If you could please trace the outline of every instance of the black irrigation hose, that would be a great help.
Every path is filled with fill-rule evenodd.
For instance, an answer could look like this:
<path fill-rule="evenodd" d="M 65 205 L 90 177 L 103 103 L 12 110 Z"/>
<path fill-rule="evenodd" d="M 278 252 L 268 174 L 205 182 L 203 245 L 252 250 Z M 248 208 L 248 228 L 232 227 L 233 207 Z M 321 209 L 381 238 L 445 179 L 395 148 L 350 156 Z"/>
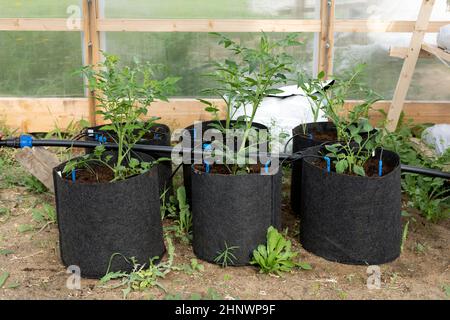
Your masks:
<path fill-rule="evenodd" d="M 402 172 L 408 173 L 412 173 L 430 176 L 447 179 L 450 179 L 450 173 L 437 170 L 420 167 L 416 167 L 408 165 L 401 164 L 401 168 Z"/>
<path fill-rule="evenodd" d="M 119 147 L 114 143 L 102 143 L 95 141 L 62 140 L 35 140 L 33 139 L 29 141 L 32 146 L 63 147 L 94 148 L 102 144 L 107 149 L 116 149 Z M 174 150 L 178 153 L 187 153 L 203 155 L 203 150 L 197 150 L 189 148 L 176 148 L 168 146 L 147 145 L 135 144 L 132 149 L 135 151 L 148 151 L 171 154 Z M 401 169 L 403 172 L 412 173 L 447 179 L 450 179 L 450 173 L 444 172 L 437 170 L 419 167 L 416 167 L 402 164 Z M 14 138 L 10 139 L 0 140 L 0 147 L 4 147 L 19 148 L 23 147 L 22 142 L 20 138 Z M 292 161 L 300 160 L 303 156 L 301 153 L 289 154 L 283 153 L 276 156 L 283 161 L 287 160 Z M 259 156 L 256 154 L 249 154 L 249 156 Z M 265 155 L 269 157 L 270 153 Z M 258 154 L 260 156 L 265 154 Z"/>

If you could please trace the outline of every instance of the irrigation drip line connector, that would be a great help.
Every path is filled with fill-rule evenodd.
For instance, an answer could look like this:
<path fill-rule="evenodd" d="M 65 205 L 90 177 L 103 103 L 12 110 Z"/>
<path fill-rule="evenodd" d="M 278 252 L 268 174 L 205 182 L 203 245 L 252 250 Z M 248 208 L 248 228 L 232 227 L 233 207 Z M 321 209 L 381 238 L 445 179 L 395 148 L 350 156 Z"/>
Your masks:
<path fill-rule="evenodd" d="M 33 147 L 39 147 L 43 146 L 50 147 L 66 147 L 89 148 L 94 148 L 101 145 L 110 150 L 118 149 L 118 145 L 115 143 L 101 143 L 97 141 L 62 140 L 41 139 L 34 139 L 28 135 L 22 135 L 18 138 L 12 138 L 0 140 L 0 147 L 18 148 Z M 193 156 L 197 154 L 203 155 L 204 150 L 197 150 L 190 148 L 175 148 L 170 146 L 148 145 L 136 144 L 131 148 L 135 151 L 153 152 L 170 154 L 175 151 L 178 153 L 189 153 Z M 418 174 L 447 179 L 450 179 L 450 173 L 432 169 L 411 166 L 402 164 L 401 167 L 402 172 Z M 288 154 L 284 153 L 281 153 L 272 155 L 275 157 L 282 160 L 297 161 L 305 157 L 315 157 L 323 159 L 323 156 L 304 155 L 301 153 Z M 248 156 L 255 157 L 261 157 L 263 156 L 269 159 L 273 156 L 267 153 L 261 153 L 259 154 L 248 154 Z"/>
<path fill-rule="evenodd" d="M 32 136 L 28 135 L 21 135 L 19 139 L 19 142 L 20 148 L 30 147 L 30 149 L 33 145 L 33 140 Z"/>

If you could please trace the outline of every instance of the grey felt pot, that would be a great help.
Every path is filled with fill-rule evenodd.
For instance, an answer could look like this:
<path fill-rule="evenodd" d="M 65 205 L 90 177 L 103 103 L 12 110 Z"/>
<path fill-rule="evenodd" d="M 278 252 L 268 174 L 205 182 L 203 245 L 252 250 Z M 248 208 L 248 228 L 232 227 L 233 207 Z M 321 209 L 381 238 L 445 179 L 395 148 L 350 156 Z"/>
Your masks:
<path fill-rule="evenodd" d="M 196 132 L 194 125 L 185 128 L 184 134 L 182 135 L 182 139 L 191 139 L 190 147 L 194 149 L 197 145 L 200 149 L 204 142 L 205 143 L 210 143 L 210 141 L 200 140 L 200 137 L 203 137 L 203 134 L 209 129 L 214 129 L 210 125 L 219 121 L 217 120 L 211 120 L 209 121 L 205 121 L 201 123 L 202 127 L 202 132 L 200 133 Z M 193 163 L 193 162 L 187 164 L 183 164 L 183 179 L 186 192 L 186 196 L 188 204 L 192 204 L 191 177 L 191 167 Z M 253 128 L 257 129 L 269 130 L 265 125 L 253 122 Z M 220 120 L 220 123 L 225 127 L 226 120 Z M 189 145 L 185 145 L 185 147 L 189 147 Z M 235 120 L 232 121 L 234 124 Z"/>
<path fill-rule="evenodd" d="M 302 159 L 297 161 L 293 162 L 292 166 L 291 187 L 291 208 L 295 213 L 300 214 L 300 194 L 301 178 Z M 299 125 L 293 129 L 293 153 L 299 152 L 311 147 L 319 145 L 327 141 L 314 138 L 314 134 L 303 134 L 304 130 L 303 125 Z M 306 129 L 306 132 L 317 132 L 321 133 L 323 132 L 336 133 L 336 126 L 331 122 L 317 122 L 315 123 L 309 123 L 305 125 Z"/>
<path fill-rule="evenodd" d="M 160 210 L 158 179 L 158 171 L 156 167 L 146 173 L 122 181 L 110 183 L 78 183 L 62 178 L 59 174 L 64 167 L 64 163 L 53 170 L 61 258 L 65 266 L 75 265 L 80 267 L 82 277 L 95 278 L 102 277 L 106 273 L 111 256 L 115 253 L 123 254 L 126 258 L 135 257 L 139 263 L 148 263 L 150 259 L 156 256 L 161 258 L 165 251 Z M 111 271 L 131 271 L 131 266 L 123 258 L 117 257 L 113 260 Z M 148 161 L 148 155 L 140 155 Z"/>
<path fill-rule="evenodd" d="M 301 205 L 300 242 L 305 249 L 328 260 L 342 263 L 367 265 L 387 263 L 394 260 L 400 255 L 401 235 L 401 174 L 399 157 L 395 153 L 384 150 L 383 155 L 383 164 L 392 166 L 394 170 L 381 177 L 369 177 L 353 176 L 327 171 L 313 164 L 314 158 L 305 158 L 303 162 L 301 193 Z M 317 154 L 321 147 L 314 147 L 307 150 L 307 154 Z"/>
<path fill-rule="evenodd" d="M 281 228 L 281 170 L 273 175 L 250 174 L 246 175 L 232 175 L 212 174 L 198 171 L 192 168 L 192 202 L 193 224 L 193 247 L 195 255 L 201 259 L 213 263 L 218 254 L 225 249 L 225 242 L 229 247 L 235 246 L 239 247 L 231 252 L 237 257 L 233 265 L 238 266 L 249 264 L 253 251 L 260 244 L 266 243 L 266 235 L 268 227 L 272 225 L 277 228 Z"/>
<path fill-rule="evenodd" d="M 166 125 L 162 124 L 154 124 L 149 130 L 149 132 L 137 143 L 147 145 L 170 146 L 171 136 L 170 128 Z M 158 166 L 159 184 L 160 194 L 163 194 L 167 188 L 169 190 L 166 193 L 166 201 L 168 201 L 170 196 L 173 192 L 172 173 L 172 165 L 170 161 L 166 162 L 161 162 Z M 98 134 L 88 134 L 85 139 L 88 141 L 96 141 L 96 135 L 104 138 L 109 142 L 114 142 L 111 132 L 99 130 L 104 126 L 102 125 L 84 129 L 87 130 L 93 130 Z M 156 159 L 167 157 L 167 154 L 163 154 L 151 151 L 141 153 L 147 154 Z M 86 148 L 86 153 L 90 153 L 94 150 L 91 148 Z"/>

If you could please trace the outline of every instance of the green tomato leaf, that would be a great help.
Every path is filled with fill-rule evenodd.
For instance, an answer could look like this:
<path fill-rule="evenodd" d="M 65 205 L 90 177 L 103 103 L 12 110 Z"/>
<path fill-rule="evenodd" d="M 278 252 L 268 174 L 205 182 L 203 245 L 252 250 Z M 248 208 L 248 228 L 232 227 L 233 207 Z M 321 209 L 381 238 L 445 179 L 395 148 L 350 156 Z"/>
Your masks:
<path fill-rule="evenodd" d="M 354 165 L 353 169 L 354 173 L 361 176 L 365 176 L 365 172 L 363 167 L 356 165 Z"/>
<path fill-rule="evenodd" d="M 340 161 L 336 162 L 335 169 L 336 167 L 336 172 L 341 174 L 345 172 L 346 171 L 348 167 L 348 163 L 347 160 L 343 159 L 344 160 L 338 160 Z"/>

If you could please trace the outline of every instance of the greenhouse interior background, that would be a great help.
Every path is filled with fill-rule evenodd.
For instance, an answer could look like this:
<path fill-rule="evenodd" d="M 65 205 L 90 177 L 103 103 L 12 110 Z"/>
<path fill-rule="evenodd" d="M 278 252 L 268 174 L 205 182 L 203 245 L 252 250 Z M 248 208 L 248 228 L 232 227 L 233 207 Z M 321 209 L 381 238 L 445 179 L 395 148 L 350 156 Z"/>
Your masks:
<path fill-rule="evenodd" d="M 83 65 L 83 32 L 36 31 L 26 32 L 0 31 L 0 46 L 9 49 L 0 51 L 0 95 L 22 97 L 82 97 L 85 93 L 82 81 L 72 73 Z M 125 64 L 135 58 L 165 65 L 169 74 L 182 77 L 177 95 L 181 97 L 193 97 L 199 95 L 207 80 L 201 77 L 208 62 L 224 55 L 224 50 L 217 47 L 213 38 L 206 32 L 103 32 L 101 36 L 101 50 L 119 55 Z M 100 2 L 100 15 L 106 18 L 117 19 L 125 18 L 136 19 L 319 19 L 320 13 L 317 0 L 230 0 L 225 2 L 216 0 L 168 0 L 164 2 L 139 0 L 128 1 L 106 0 Z M 357 63 L 367 63 L 366 81 L 387 100 L 391 100 L 403 61 L 389 55 L 390 46 L 407 46 L 410 38 L 410 33 L 361 32 L 339 32 L 335 34 L 333 73 L 341 73 L 350 70 Z M 401 0 L 397 1 L 381 0 L 336 0 L 335 19 L 367 19 L 370 31 L 370 22 L 398 20 L 413 21 L 417 16 L 422 0 Z M 438 59 L 421 59 L 418 65 L 408 95 L 408 100 L 442 101 L 450 99 L 450 91 L 441 89 L 443 83 L 449 80 L 450 74 Z M 16 1 L 0 0 L 0 18 L 67 18 L 67 9 L 74 5 L 81 7 L 81 1 L 65 0 Z M 312 73 L 317 63 L 317 33 L 302 33 L 304 46 L 296 48 L 294 52 L 299 67 Z M 450 5 L 448 0 L 437 0 L 430 21 L 444 21 L 450 19 Z M 246 44 L 258 39 L 257 33 L 232 33 Z M 432 43 L 436 41 L 436 33 L 426 33 L 426 40 Z"/>

